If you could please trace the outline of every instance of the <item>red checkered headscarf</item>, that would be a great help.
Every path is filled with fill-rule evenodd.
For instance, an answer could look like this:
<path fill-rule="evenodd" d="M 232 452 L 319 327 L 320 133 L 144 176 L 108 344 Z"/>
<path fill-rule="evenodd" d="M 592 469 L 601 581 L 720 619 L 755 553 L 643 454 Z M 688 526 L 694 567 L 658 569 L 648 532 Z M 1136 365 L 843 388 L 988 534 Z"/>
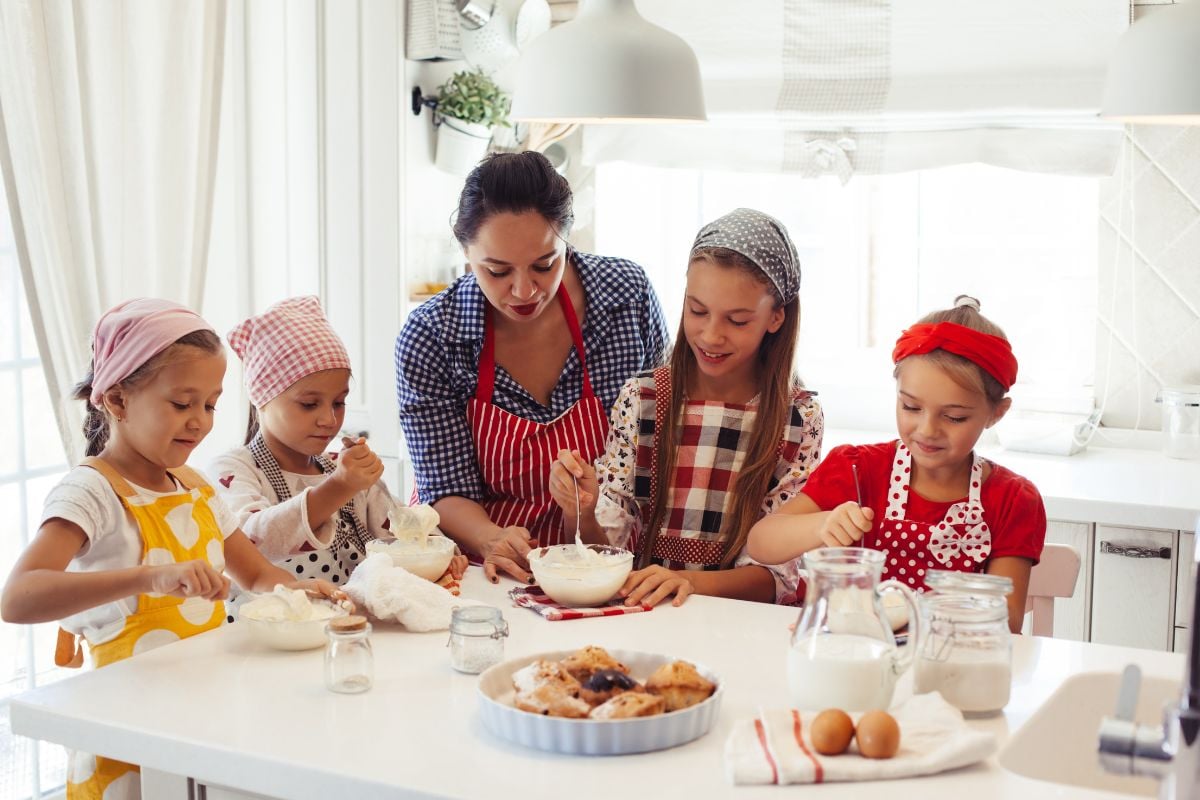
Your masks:
<path fill-rule="evenodd" d="M 287 299 L 276 304 L 261 315 L 246 320 L 229 332 L 228 339 L 230 346 L 243 362 L 244 380 L 251 402 L 259 409 L 300 379 L 317 372 L 330 369 L 351 369 L 350 361 L 342 341 L 324 316 L 317 296 L 306 296 Z"/>

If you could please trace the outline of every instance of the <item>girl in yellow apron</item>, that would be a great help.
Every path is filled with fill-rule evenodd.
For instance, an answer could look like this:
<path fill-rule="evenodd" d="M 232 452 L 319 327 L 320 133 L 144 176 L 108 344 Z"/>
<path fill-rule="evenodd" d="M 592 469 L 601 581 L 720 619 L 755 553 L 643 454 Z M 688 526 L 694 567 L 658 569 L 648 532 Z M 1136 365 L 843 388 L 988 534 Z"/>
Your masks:
<path fill-rule="evenodd" d="M 7 622 L 28 623 L 62 620 L 56 663 L 77 666 L 83 661 L 76 634 L 88 642 L 94 665 L 99 667 L 222 625 L 230 576 L 247 590 L 268 591 L 279 583 L 341 599 L 345 596 L 325 581 L 300 581 L 267 561 L 237 527 L 236 521 L 201 477 L 184 465 L 189 454 L 211 430 L 215 403 L 221 391 L 226 359 L 218 336 L 196 313 L 163 300 L 137 299 L 119 305 L 101 318 L 93 333 L 93 368 L 76 390 L 76 398 L 88 400 L 87 459 L 50 492 L 38 533 L 16 564 L 0 599 L 0 615 Z M 137 798 L 141 792 L 137 766 L 77 752 L 69 761 L 67 798 Z"/>

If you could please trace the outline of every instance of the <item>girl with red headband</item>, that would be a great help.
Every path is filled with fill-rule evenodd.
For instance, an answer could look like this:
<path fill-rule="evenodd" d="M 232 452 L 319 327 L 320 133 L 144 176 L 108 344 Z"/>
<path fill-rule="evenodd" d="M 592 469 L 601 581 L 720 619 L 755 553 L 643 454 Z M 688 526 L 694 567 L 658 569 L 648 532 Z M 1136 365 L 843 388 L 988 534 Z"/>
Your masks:
<path fill-rule="evenodd" d="M 1039 491 L 1026 479 L 977 455 L 973 450 L 984 430 L 998 422 L 1012 405 L 1007 393 L 1017 378 L 1017 362 L 1002 330 L 979 313 L 978 300 L 961 295 L 953 308 L 928 315 L 901 335 L 893 352 L 897 390 L 896 416 L 899 439 L 885 443 L 834 448 L 809 478 L 801 493 L 751 530 L 748 553 L 763 563 L 784 563 L 815 547 L 861 546 L 886 551 L 884 578 L 895 578 L 922 592 L 928 569 L 982 572 L 1010 577 L 1014 588 L 1008 599 L 1010 629 L 1019 631 L 1023 620 L 1030 570 L 1040 557 L 1046 530 L 1045 510 Z"/>

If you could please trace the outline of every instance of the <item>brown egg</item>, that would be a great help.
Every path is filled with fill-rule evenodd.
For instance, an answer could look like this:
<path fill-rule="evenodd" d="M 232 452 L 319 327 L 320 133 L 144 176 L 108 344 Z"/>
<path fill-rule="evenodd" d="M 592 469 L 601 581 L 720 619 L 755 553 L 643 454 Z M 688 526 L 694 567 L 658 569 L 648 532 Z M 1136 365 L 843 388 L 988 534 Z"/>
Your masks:
<path fill-rule="evenodd" d="M 899 749 L 900 741 L 900 729 L 894 718 L 884 711 L 871 711 L 864 714 L 859 720 L 856 733 L 859 751 L 863 757 L 878 759 L 887 759 L 893 757 Z"/>
<path fill-rule="evenodd" d="M 848 747 L 854 735 L 854 727 L 851 718 L 843 711 L 839 709 L 828 709 L 821 712 L 816 716 L 811 725 L 810 736 L 814 749 L 819 753 L 825 755 L 837 755 L 843 753 Z"/>

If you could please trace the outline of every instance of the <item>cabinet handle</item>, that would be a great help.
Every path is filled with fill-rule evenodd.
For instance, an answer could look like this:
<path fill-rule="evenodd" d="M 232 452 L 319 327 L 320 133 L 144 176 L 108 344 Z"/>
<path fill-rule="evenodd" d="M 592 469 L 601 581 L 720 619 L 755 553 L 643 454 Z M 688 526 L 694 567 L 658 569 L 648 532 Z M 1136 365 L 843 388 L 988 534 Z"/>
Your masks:
<path fill-rule="evenodd" d="M 1170 560 L 1171 556 L 1171 547 L 1141 547 L 1134 545 L 1125 545 L 1115 544 L 1108 541 L 1101 541 L 1100 546 L 1101 553 L 1110 554 L 1131 558 L 1154 558 Z"/>

